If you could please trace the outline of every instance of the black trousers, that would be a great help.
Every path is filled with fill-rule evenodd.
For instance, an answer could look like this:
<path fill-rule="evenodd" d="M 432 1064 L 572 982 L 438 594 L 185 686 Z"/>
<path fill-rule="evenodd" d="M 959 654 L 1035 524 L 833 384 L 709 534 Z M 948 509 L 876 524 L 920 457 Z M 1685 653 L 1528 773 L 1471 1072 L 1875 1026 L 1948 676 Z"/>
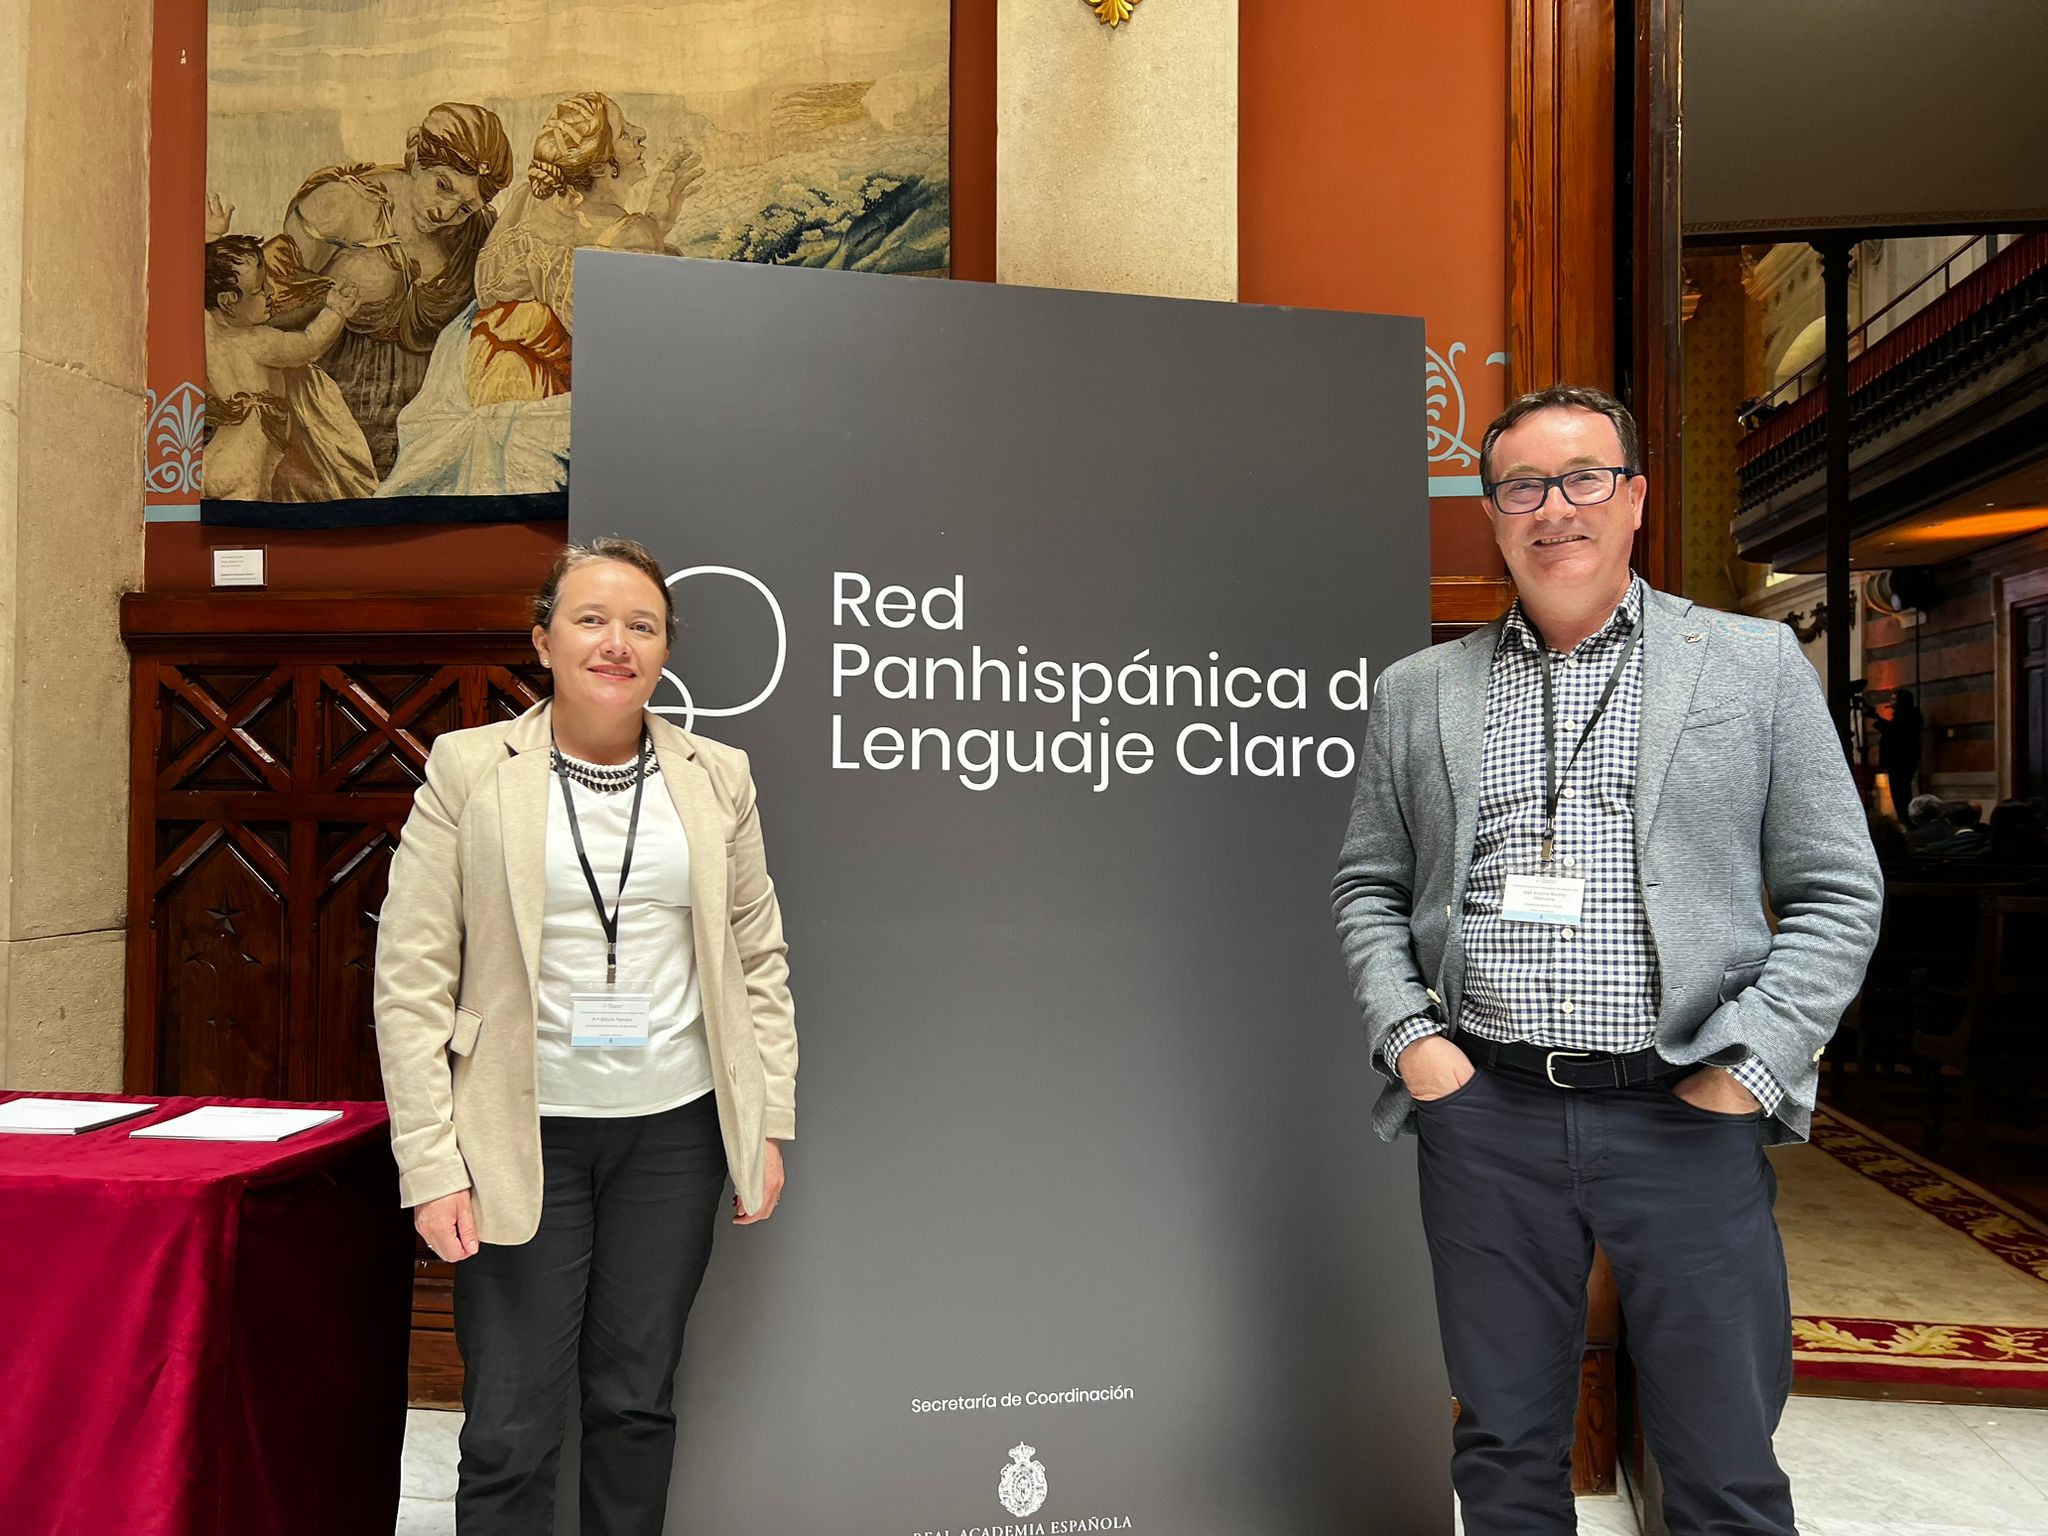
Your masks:
<path fill-rule="evenodd" d="M 1419 1107 L 1421 1197 L 1450 1384 L 1462 1408 L 1453 1436 L 1453 1475 L 1468 1536 L 1571 1536 L 1577 1529 L 1570 1486 L 1570 1454 L 1584 1340 L 1587 1277 L 1596 1240 L 1612 1260 L 1631 1354 L 1639 1371 L 1644 1431 L 1665 1479 L 1666 1519 L 1674 1536 L 1795 1536 L 1792 1495 L 1771 1443 L 1791 1386 L 1792 1350 L 1786 1268 L 1774 1218 L 1775 1176 L 1763 1152 L 1758 1116 L 1722 1116 L 1688 1106 L 1665 1087 L 1573 1091 L 1482 1067 L 1463 1089 Z"/>
<path fill-rule="evenodd" d="M 688 1313 L 706 1269 L 727 1172 L 714 1100 L 708 1095 L 673 1111 L 633 1119 L 542 1118 L 544 1192 L 539 1231 L 523 1246 L 486 1245 L 456 1266 L 453 1319 L 466 1373 L 455 1517 L 459 1536 L 545 1536 L 553 1530 L 557 1465 L 573 1394 L 581 1388 L 581 1529 L 585 1536 L 661 1536 L 677 1434 L 671 1394 Z"/>

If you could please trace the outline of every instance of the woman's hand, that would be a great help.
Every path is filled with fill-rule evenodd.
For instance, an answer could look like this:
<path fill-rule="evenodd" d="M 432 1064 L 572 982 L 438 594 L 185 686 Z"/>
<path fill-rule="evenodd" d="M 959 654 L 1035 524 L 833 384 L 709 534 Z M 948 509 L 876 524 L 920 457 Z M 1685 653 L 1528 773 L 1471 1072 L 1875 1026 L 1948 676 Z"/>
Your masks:
<path fill-rule="evenodd" d="M 426 1202 L 415 1209 L 416 1230 L 438 1258 L 453 1263 L 474 1255 L 479 1249 L 469 1190 L 463 1190 Z"/>
<path fill-rule="evenodd" d="M 646 204 L 648 213 L 664 231 L 676 221 L 683 203 L 695 190 L 704 173 L 701 157 L 694 149 L 684 147 L 667 156 L 653 175 Z"/>
<path fill-rule="evenodd" d="M 755 1224 L 769 1219 L 775 1211 L 785 1184 L 785 1171 L 778 1141 L 766 1140 L 764 1151 L 763 1207 L 757 1212 L 748 1213 L 736 1194 L 734 1198 L 735 1225 Z"/>

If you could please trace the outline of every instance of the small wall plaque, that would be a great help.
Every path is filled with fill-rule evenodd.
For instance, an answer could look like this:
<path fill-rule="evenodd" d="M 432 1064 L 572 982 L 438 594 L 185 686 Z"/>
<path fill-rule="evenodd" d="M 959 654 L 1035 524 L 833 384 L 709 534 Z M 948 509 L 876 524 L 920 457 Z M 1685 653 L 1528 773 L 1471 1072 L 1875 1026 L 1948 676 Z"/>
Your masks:
<path fill-rule="evenodd" d="M 265 552 L 262 548 L 244 549 L 218 548 L 212 551 L 213 585 L 217 587 L 261 587 L 265 585 Z"/>

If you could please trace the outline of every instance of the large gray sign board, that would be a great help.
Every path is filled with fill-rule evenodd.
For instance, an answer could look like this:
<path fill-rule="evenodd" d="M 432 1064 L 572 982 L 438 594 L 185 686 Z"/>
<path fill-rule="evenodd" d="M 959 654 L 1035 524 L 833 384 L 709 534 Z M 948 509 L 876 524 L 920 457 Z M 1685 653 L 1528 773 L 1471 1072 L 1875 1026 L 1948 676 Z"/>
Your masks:
<path fill-rule="evenodd" d="M 683 627 L 657 707 L 750 753 L 790 943 L 802 1059 L 789 1191 L 772 1224 L 724 1233 L 688 1336 L 672 1531 L 880 1536 L 1130 1530 L 1165 1536 L 1400 1536 L 1449 1528 L 1448 1409 L 1415 1199 L 1413 1146 L 1380 1146 L 1366 1116 L 1376 1086 L 1338 959 L 1326 899 L 1364 724 L 1361 682 L 1428 638 L 1422 325 L 1418 321 L 588 253 L 579 258 L 571 533 L 638 536 L 674 571 Z"/>

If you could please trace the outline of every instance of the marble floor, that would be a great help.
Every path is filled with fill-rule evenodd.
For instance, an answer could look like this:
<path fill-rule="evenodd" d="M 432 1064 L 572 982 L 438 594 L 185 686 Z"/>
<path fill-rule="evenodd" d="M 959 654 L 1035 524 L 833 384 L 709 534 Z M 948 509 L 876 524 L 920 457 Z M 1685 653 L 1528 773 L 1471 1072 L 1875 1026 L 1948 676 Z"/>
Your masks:
<path fill-rule="evenodd" d="M 1778 1438 L 1779 1455 L 1794 1479 L 1803 1536 L 2039 1536 L 2048 1530 L 2048 1411 L 1793 1398 Z M 453 1536 L 454 1471 L 460 1414 L 416 1411 L 409 1415 L 397 1536 Z M 1633 1517 L 1620 1499 L 1580 1500 L 1580 1533 L 1635 1533 Z"/>

